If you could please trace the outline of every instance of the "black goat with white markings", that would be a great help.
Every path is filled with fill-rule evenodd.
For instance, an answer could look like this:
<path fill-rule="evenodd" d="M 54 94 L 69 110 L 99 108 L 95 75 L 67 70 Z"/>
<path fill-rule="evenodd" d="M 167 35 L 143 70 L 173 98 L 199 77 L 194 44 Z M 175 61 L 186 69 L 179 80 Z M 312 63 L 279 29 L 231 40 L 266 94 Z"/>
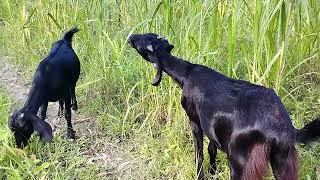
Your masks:
<path fill-rule="evenodd" d="M 210 158 L 210 172 L 214 173 L 216 166 L 215 162 L 218 148 L 227 153 L 232 180 L 258 180 L 266 178 L 268 167 L 268 162 L 270 162 L 275 177 L 279 180 L 297 180 L 299 168 L 298 165 L 299 160 L 294 144 L 298 142 L 306 143 L 320 138 L 320 118 L 312 121 L 300 130 L 295 129 L 285 108 L 279 98 L 273 90 L 244 81 L 229 78 L 221 74 L 210 68 L 197 64 L 193 64 L 184 60 L 171 55 L 171 51 L 174 47 L 164 38 L 152 33 L 146 34 L 134 34 L 129 37 L 129 42 L 134 49 L 146 60 L 154 64 L 157 70 L 157 75 L 153 85 L 159 85 L 162 75 L 162 71 L 166 72 L 182 89 L 182 94 L 181 103 L 187 114 L 190 120 L 194 139 L 194 145 L 198 166 L 197 171 L 199 180 L 204 178 L 203 163 L 203 133 L 210 139 L 208 150 Z"/>
<path fill-rule="evenodd" d="M 70 138 L 75 138 L 75 132 L 72 127 L 71 120 L 71 106 L 73 110 L 78 110 L 75 92 L 76 85 L 80 72 L 80 63 L 78 58 L 72 47 L 72 36 L 80 30 L 78 28 L 74 28 L 65 33 L 64 38 L 54 43 L 49 54 L 38 66 L 33 78 L 32 86 L 29 92 L 27 100 L 23 108 L 18 111 L 13 112 L 9 118 L 9 127 L 14 133 L 17 146 L 21 148 L 25 147 L 34 130 L 38 132 L 41 138 L 46 142 L 50 142 L 53 138 L 51 126 L 45 121 L 48 102 L 54 102 L 59 101 L 60 108 L 59 109 L 59 115 L 63 109 L 63 105 L 65 105 L 65 110 L 64 114 L 68 125 L 67 136 Z M 36 115 L 40 107 L 40 118 Z"/>

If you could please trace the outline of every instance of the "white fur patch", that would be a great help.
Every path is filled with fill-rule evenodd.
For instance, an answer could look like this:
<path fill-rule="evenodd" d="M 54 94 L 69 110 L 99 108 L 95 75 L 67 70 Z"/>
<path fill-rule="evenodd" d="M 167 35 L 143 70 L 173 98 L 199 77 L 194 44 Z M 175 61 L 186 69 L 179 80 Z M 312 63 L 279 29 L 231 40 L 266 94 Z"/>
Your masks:
<path fill-rule="evenodd" d="M 153 48 L 152 45 L 148 45 L 147 48 L 149 51 L 153 52 Z"/>
<path fill-rule="evenodd" d="M 22 113 L 19 117 L 19 118 L 23 118 L 24 117 L 24 113 Z"/>

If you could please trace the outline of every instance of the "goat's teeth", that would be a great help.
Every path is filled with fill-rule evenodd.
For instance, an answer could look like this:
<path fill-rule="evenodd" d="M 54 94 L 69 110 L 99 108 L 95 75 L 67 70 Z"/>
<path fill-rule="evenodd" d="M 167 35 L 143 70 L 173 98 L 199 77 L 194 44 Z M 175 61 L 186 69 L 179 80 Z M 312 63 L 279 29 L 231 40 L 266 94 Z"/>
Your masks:
<path fill-rule="evenodd" d="M 158 68 L 157 64 L 155 63 L 153 63 L 154 67 L 157 68 Z"/>

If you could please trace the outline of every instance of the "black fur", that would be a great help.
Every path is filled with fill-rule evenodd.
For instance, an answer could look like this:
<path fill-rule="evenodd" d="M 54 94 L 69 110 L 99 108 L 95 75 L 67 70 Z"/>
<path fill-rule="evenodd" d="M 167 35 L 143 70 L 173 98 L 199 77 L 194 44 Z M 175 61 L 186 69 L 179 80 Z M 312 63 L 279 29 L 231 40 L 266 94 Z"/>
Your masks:
<path fill-rule="evenodd" d="M 298 130 L 297 135 L 297 141 L 303 143 L 308 143 L 317 139 L 320 137 L 320 130 L 319 132 L 320 126 L 320 118 L 315 119 L 317 120 L 312 121 L 303 127 L 302 129 Z"/>
<path fill-rule="evenodd" d="M 204 134 L 210 139 L 209 148 L 208 146 L 211 168 L 210 172 L 214 172 L 216 168 L 215 161 L 218 148 L 227 153 L 231 172 L 231 179 L 236 180 L 249 178 L 256 179 L 262 176 L 266 171 L 258 168 L 268 168 L 263 162 L 259 162 L 259 158 L 264 161 L 268 161 L 269 154 L 272 158 L 271 165 L 277 179 L 286 179 L 286 173 L 291 173 L 289 169 L 280 169 L 286 167 L 291 167 L 292 175 L 292 179 L 297 178 L 295 153 L 294 144 L 297 142 L 308 142 L 316 139 L 320 137 L 320 121 L 318 119 L 305 126 L 302 130 L 296 130 L 293 126 L 289 116 L 278 96 L 273 90 L 244 81 L 229 78 L 218 72 L 210 68 L 197 64 L 193 64 L 170 54 L 173 47 L 166 39 L 162 38 L 156 34 L 150 33 L 146 34 L 135 34 L 130 36 L 129 43 L 145 60 L 156 64 L 158 71 L 163 71 L 173 78 L 182 89 L 182 94 L 181 103 L 187 114 L 190 120 L 193 134 L 196 157 L 198 161 L 198 178 L 203 180 L 204 174 L 202 166 L 203 160 L 203 136 Z M 253 153 L 264 155 L 260 157 L 250 156 Z M 281 155 L 286 152 L 290 152 L 290 157 Z M 290 162 L 294 165 L 291 166 L 284 166 Z M 283 156 L 283 160 L 279 160 L 278 156 Z M 159 85 L 161 80 L 161 76 L 157 81 Z"/>
<path fill-rule="evenodd" d="M 74 110 L 78 110 L 75 92 L 75 88 L 80 72 L 80 63 L 78 58 L 72 47 L 71 42 L 73 34 L 77 32 L 78 28 L 74 28 L 64 34 L 64 38 L 54 43 L 48 56 L 42 61 L 40 63 L 34 75 L 32 86 L 29 92 L 27 100 L 23 108 L 11 115 L 9 119 L 9 127 L 14 133 L 17 146 L 21 147 L 21 148 L 26 146 L 27 142 L 34 130 L 38 132 L 44 141 L 48 142 L 52 140 L 52 130 L 49 124 L 45 122 L 47 106 L 49 101 L 52 102 L 59 101 L 60 106 L 59 110 L 63 110 L 63 104 L 65 104 L 65 113 L 64 113 L 68 126 L 68 137 L 73 138 L 75 137 L 75 132 L 72 127 L 71 120 L 71 106 Z M 39 109 L 40 107 L 40 118 L 36 115 Z"/>

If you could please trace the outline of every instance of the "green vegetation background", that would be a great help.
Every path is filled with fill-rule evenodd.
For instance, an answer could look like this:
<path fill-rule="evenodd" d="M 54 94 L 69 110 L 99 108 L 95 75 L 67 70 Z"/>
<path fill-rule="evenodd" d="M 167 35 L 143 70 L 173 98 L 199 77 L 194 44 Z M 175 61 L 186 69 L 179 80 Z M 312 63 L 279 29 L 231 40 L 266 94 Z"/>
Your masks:
<path fill-rule="evenodd" d="M 140 161 L 132 174 L 131 179 L 191 179 L 196 177 L 191 131 L 184 111 L 180 104 L 181 91 L 171 78 L 164 76 L 160 86 L 156 88 L 150 84 L 155 74 L 152 66 L 144 61 L 126 42 L 130 33 L 156 32 L 168 38 L 175 46 L 173 54 L 195 63 L 203 64 L 234 78 L 245 80 L 275 89 L 285 105 L 296 127 L 300 128 L 306 123 L 320 114 L 320 62 L 319 58 L 320 46 L 320 0 L 266 0 L 262 1 L 234 0 L 219 1 L 215 0 L 111 0 L 107 1 L 63 0 L 56 1 L 46 0 L 33 1 L 29 0 L 0 0 L 0 57 L 8 57 L 11 62 L 27 81 L 31 81 L 32 75 L 37 65 L 47 54 L 52 43 L 62 37 L 63 32 L 76 25 L 82 30 L 75 36 L 73 45 L 82 63 L 81 77 L 77 89 L 80 113 L 97 118 L 99 130 L 105 137 L 119 139 L 119 145 Z M 12 135 L 7 127 L 7 118 L 13 102 L 5 93 L 0 94 L 0 178 L 15 179 L 19 178 L 30 179 L 101 179 L 98 174 L 105 170 L 98 164 L 90 164 L 80 153 L 85 151 L 88 139 L 83 138 L 76 142 L 69 142 L 60 135 L 56 136 L 53 144 L 44 144 L 35 136 L 31 139 L 31 143 L 23 152 L 14 148 Z M 320 167 L 320 144 L 298 146 L 301 162 L 300 179 L 316 179 L 316 168 Z M 229 179 L 228 165 L 224 153 L 218 153 L 218 172 L 215 177 L 219 179 Z M 208 168 L 207 153 L 204 168 Z M 113 177 L 121 177 L 120 173 Z M 206 176 L 211 177 L 207 172 Z"/>

